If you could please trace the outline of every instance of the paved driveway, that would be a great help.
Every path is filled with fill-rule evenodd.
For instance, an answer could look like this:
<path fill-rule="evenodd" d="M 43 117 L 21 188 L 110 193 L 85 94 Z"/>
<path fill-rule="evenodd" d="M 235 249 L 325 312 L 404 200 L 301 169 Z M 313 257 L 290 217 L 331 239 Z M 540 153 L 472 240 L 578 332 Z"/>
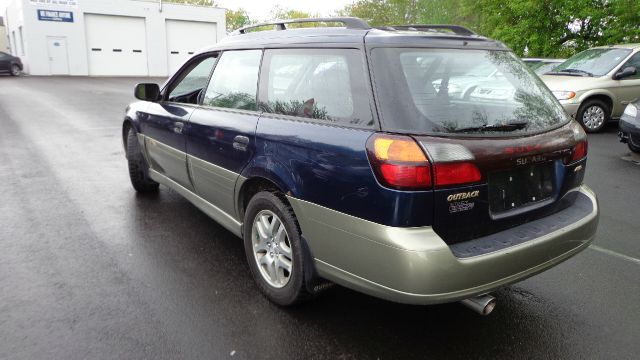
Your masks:
<path fill-rule="evenodd" d="M 602 214 L 596 245 L 552 270 L 496 293 L 499 305 L 490 317 L 481 317 L 457 304 L 424 307 L 393 304 L 335 286 L 317 299 L 292 309 L 281 309 L 264 300 L 252 282 L 240 241 L 175 193 L 163 187 L 158 196 L 137 196 L 129 184 L 119 128 L 126 104 L 132 100 L 132 84 L 146 79 L 0 77 L 0 306 L 0 359 L 204 358 L 275 359 L 548 358 L 577 359 L 592 358 L 631 359 L 640 355 L 640 228 L 638 205 L 640 201 L 640 165 L 622 159 L 628 149 L 617 142 L 614 125 L 604 134 L 591 135 L 587 181 L 600 195 Z"/>

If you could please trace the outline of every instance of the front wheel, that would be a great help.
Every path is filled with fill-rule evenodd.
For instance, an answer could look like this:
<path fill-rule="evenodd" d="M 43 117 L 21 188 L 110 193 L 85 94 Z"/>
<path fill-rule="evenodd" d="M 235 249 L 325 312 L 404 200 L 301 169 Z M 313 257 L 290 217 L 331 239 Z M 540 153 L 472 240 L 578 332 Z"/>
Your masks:
<path fill-rule="evenodd" d="M 601 131 L 610 118 L 610 111 L 609 106 L 603 101 L 597 99 L 587 100 L 584 104 L 583 103 L 580 107 L 577 114 L 577 118 L 584 128 L 586 132 L 593 133 Z"/>
<path fill-rule="evenodd" d="M 21 74 L 21 70 L 19 66 L 14 64 L 14 65 L 11 66 L 10 72 L 12 76 L 19 76 Z"/>
<path fill-rule="evenodd" d="M 264 191 L 256 194 L 250 201 L 245 212 L 243 233 L 246 257 L 254 279 L 262 293 L 271 301 L 282 306 L 293 305 L 309 296 L 305 286 L 305 258 L 302 244 L 300 228 L 290 205 L 285 202 L 280 194 Z"/>
<path fill-rule="evenodd" d="M 127 133 L 126 142 L 126 155 L 128 163 L 129 176 L 133 187 L 137 192 L 144 193 L 150 193 L 157 192 L 159 188 L 159 184 L 148 177 L 148 166 L 141 151 L 137 136 L 137 133 L 134 128 L 130 128 Z"/>
<path fill-rule="evenodd" d="M 628 147 L 632 152 L 640 154 L 640 147 L 633 145 L 629 139 L 628 146 Z"/>

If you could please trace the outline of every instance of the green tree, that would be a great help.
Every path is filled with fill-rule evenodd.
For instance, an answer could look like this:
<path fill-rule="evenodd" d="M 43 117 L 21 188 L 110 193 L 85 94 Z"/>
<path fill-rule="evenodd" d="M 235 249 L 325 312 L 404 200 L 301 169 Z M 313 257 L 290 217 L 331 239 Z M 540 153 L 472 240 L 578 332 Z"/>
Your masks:
<path fill-rule="evenodd" d="M 464 12 L 460 11 L 465 2 L 469 2 L 471 0 L 357 0 L 338 12 L 339 15 L 360 17 L 366 20 L 373 26 L 436 23 L 434 24 L 451 23 L 468 23 Z"/>
<path fill-rule="evenodd" d="M 271 19 L 276 20 L 298 19 L 305 18 L 312 18 L 319 17 L 319 14 L 310 13 L 298 10 L 283 8 L 279 6 L 275 6 L 271 11 Z M 318 26 L 318 24 L 312 23 L 303 23 L 299 24 L 291 24 L 287 26 L 291 28 L 310 27 Z"/>
<path fill-rule="evenodd" d="M 374 26 L 419 23 L 451 23 L 467 26 L 481 34 L 504 42 L 518 54 L 539 57 L 565 57 L 592 46 L 620 43 L 640 42 L 640 1 L 636 0 L 356 0 L 337 14 L 361 17 Z"/>
<path fill-rule="evenodd" d="M 578 51 L 594 46 L 637 41 L 640 39 L 640 2 L 633 0 L 509 0 L 502 1 L 488 0 L 478 0 L 468 3 L 465 10 L 478 15 L 478 27 L 482 34 L 503 41 L 520 55 L 547 57 L 560 57 L 569 56 Z"/>
<path fill-rule="evenodd" d="M 228 9 L 226 11 L 226 25 L 227 31 L 233 31 L 245 26 L 251 24 L 251 20 L 245 10 L 240 8 L 236 10 L 232 10 Z"/>
<path fill-rule="evenodd" d="M 274 19 L 281 19 L 279 20 L 287 19 L 310 18 L 314 17 L 318 17 L 318 14 L 314 14 L 298 10 L 291 9 L 285 8 L 279 6 L 275 6 L 271 11 L 271 18 Z"/>

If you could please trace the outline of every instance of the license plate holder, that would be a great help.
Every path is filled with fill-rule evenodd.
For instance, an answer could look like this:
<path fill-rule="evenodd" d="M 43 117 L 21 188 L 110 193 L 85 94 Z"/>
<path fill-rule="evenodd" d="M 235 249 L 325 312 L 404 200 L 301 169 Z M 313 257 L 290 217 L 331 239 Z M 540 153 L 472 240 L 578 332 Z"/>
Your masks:
<path fill-rule="evenodd" d="M 555 174 L 554 167 L 552 162 L 520 167 L 507 170 L 490 173 L 488 177 L 490 211 L 494 214 L 500 214 L 545 201 L 553 196 L 555 189 L 554 182 Z"/>

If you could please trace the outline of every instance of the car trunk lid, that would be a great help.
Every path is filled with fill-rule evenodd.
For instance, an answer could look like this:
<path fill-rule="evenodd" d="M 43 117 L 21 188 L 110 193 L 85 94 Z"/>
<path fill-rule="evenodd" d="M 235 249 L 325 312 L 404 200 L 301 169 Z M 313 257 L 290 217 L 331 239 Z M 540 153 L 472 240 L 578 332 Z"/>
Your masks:
<path fill-rule="evenodd" d="M 569 206 L 575 200 L 570 191 L 582 183 L 586 159 L 571 160 L 577 144 L 587 141 L 584 133 L 574 121 L 562 127 L 548 132 L 530 136 L 490 138 L 413 136 L 421 145 L 431 160 L 437 182 L 437 166 L 463 161 L 475 165 L 481 174 L 481 180 L 469 184 L 446 186 L 436 186 L 434 193 L 434 230 L 448 243 L 456 243 L 495 233 L 551 214 Z"/>

